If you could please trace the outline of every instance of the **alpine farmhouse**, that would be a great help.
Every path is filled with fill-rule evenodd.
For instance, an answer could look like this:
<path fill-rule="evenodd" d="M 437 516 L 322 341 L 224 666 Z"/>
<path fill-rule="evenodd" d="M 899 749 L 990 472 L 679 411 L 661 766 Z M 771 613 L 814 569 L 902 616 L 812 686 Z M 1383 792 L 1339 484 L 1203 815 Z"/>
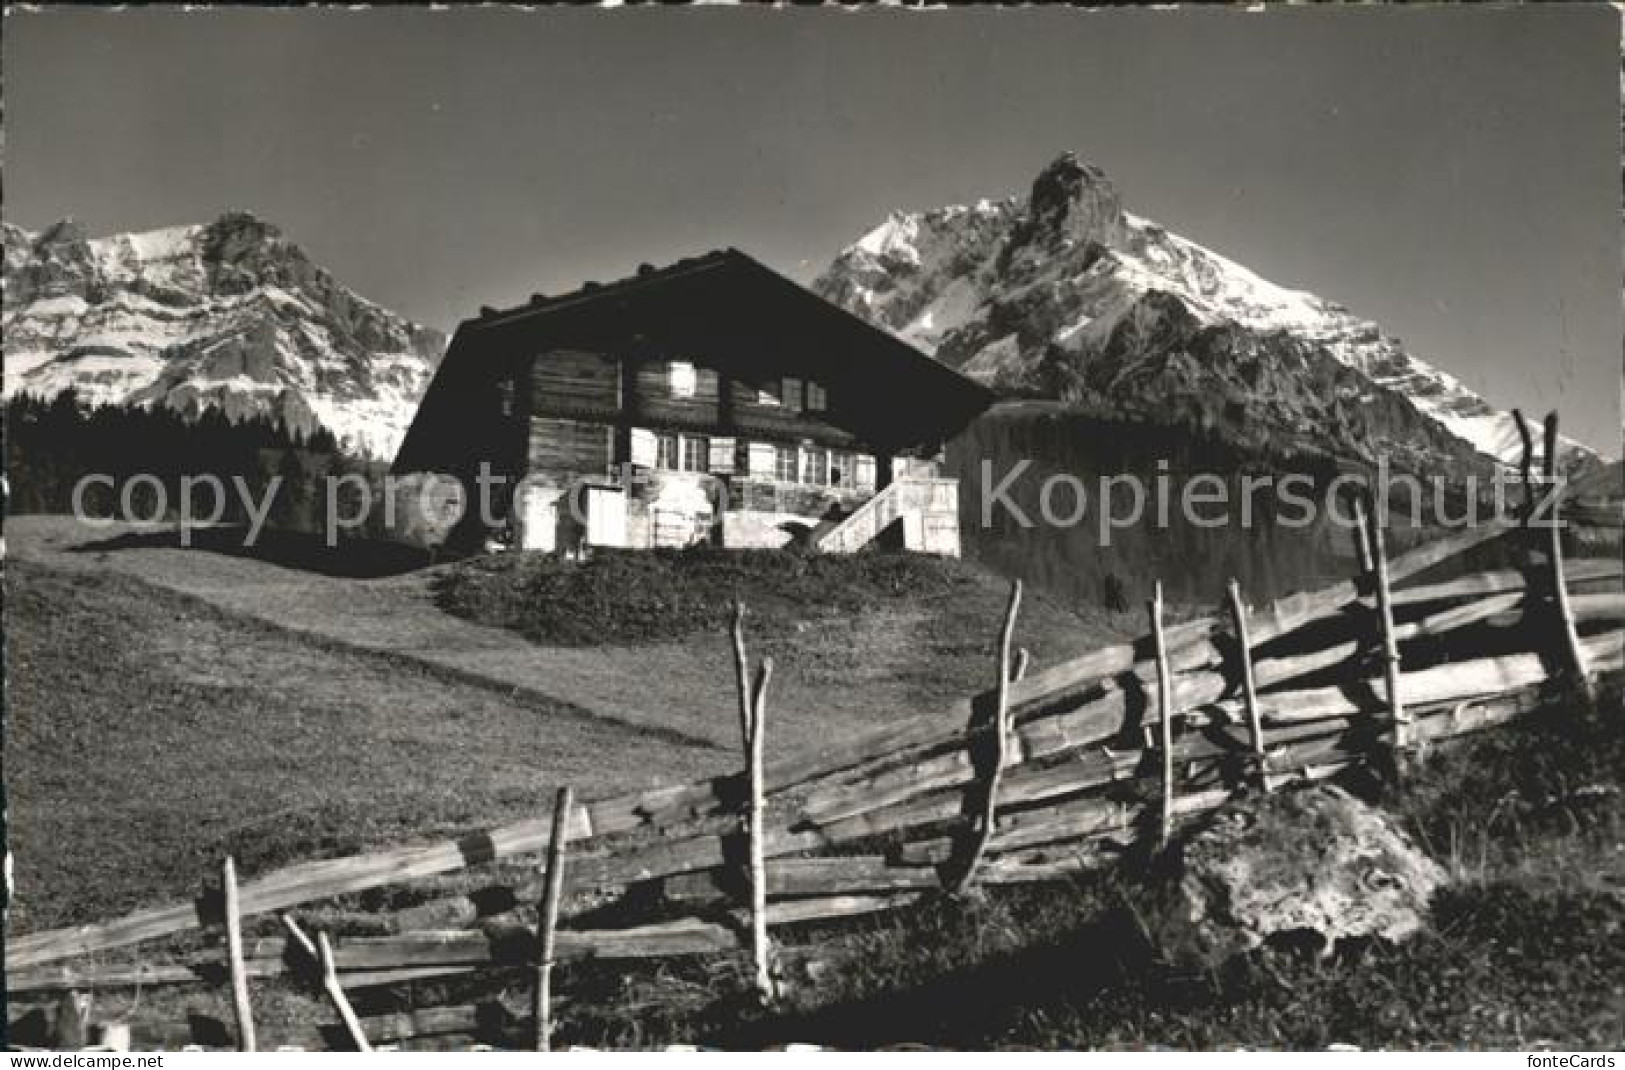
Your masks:
<path fill-rule="evenodd" d="M 658 269 L 644 266 L 635 276 L 500 311 L 488 309 L 460 325 L 406 435 L 392 470 L 397 474 L 438 473 L 456 478 L 472 504 L 482 463 L 502 481 L 491 499 L 513 545 L 521 550 L 574 551 L 586 546 L 641 548 L 695 545 L 767 549 L 798 541 L 827 552 L 849 552 L 878 540 L 921 552 L 957 557 L 960 550 L 957 482 L 940 474 L 942 445 L 992 403 L 987 389 L 730 248 Z M 462 537 L 485 536 L 464 522 Z"/>

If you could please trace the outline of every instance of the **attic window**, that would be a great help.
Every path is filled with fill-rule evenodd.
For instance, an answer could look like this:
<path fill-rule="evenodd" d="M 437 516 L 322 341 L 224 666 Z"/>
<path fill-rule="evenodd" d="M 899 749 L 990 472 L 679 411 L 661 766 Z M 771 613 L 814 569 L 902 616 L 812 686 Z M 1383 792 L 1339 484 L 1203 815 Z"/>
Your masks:
<path fill-rule="evenodd" d="M 820 384 L 809 380 L 806 384 L 806 407 L 809 412 L 824 412 L 827 408 L 827 395 L 824 387 Z"/>
<path fill-rule="evenodd" d="M 794 412 L 802 412 L 804 405 L 804 383 L 800 378 L 787 377 L 782 380 L 782 399 L 784 406 Z"/>
<path fill-rule="evenodd" d="M 692 362 L 680 361 L 671 361 L 668 365 L 670 390 L 674 397 L 687 398 L 693 397 L 696 391 L 697 375 L 695 366 Z"/>

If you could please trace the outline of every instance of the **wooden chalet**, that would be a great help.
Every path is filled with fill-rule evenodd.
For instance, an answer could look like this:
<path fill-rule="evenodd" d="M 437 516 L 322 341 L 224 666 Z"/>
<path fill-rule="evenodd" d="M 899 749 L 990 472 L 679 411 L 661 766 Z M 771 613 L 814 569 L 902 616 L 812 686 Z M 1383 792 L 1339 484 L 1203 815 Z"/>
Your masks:
<path fill-rule="evenodd" d="M 959 554 L 958 482 L 939 473 L 942 445 L 993 401 L 987 389 L 730 248 L 628 278 L 500 311 L 488 309 L 460 325 L 394 462 L 394 472 L 455 475 L 473 493 L 482 461 L 507 482 L 499 507 L 517 548 L 568 551 L 587 545 L 643 548 L 707 543 L 730 547 L 776 547 L 800 538 L 826 551 L 852 551 L 880 537 L 917 551 Z"/>

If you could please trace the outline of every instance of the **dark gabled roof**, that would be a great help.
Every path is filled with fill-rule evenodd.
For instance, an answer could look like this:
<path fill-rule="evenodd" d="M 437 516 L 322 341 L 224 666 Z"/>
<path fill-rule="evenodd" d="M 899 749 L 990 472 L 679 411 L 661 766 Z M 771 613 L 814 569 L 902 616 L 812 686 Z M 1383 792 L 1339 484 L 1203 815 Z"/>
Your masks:
<path fill-rule="evenodd" d="M 902 449 L 948 439 L 995 400 L 991 392 L 899 339 L 814 294 L 735 249 L 725 249 L 656 269 L 645 266 L 634 276 L 606 284 L 588 284 L 575 291 L 504 310 L 486 310 L 459 326 L 395 461 L 395 471 L 451 471 L 468 446 L 461 431 L 477 408 L 472 402 L 520 359 L 552 349 L 573 348 L 672 355 L 695 353 L 742 381 L 763 383 L 782 374 L 801 374 L 821 381 L 841 397 L 842 424 L 866 442 L 880 449 Z"/>

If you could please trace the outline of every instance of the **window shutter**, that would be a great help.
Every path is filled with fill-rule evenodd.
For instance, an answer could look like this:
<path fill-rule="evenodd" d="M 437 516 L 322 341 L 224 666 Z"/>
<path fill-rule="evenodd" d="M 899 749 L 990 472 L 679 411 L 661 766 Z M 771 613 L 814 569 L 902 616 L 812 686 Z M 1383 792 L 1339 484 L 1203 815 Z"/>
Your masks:
<path fill-rule="evenodd" d="M 709 470 L 716 474 L 732 474 L 735 469 L 735 439 L 731 437 L 712 437 L 710 441 L 709 454 Z"/>
<path fill-rule="evenodd" d="M 775 448 L 771 443 L 751 442 L 748 447 L 748 472 L 750 476 L 768 479 L 774 478 L 775 470 Z"/>
<path fill-rule="evenodd" d="M 874 456 L 863 454 L 857 454 L 855 458 L 855 481 L 857 489 L 873 493 L 875 488 L 876 476 L 876 465 Z"/>
<path fill-rule="evenodd" d="M 631 460 L 633 464 L 649 467 L 656 466 L 658 459 L 658 438 L 653 431 L 642 428 L 632 428 L 631 433 Z"/>

